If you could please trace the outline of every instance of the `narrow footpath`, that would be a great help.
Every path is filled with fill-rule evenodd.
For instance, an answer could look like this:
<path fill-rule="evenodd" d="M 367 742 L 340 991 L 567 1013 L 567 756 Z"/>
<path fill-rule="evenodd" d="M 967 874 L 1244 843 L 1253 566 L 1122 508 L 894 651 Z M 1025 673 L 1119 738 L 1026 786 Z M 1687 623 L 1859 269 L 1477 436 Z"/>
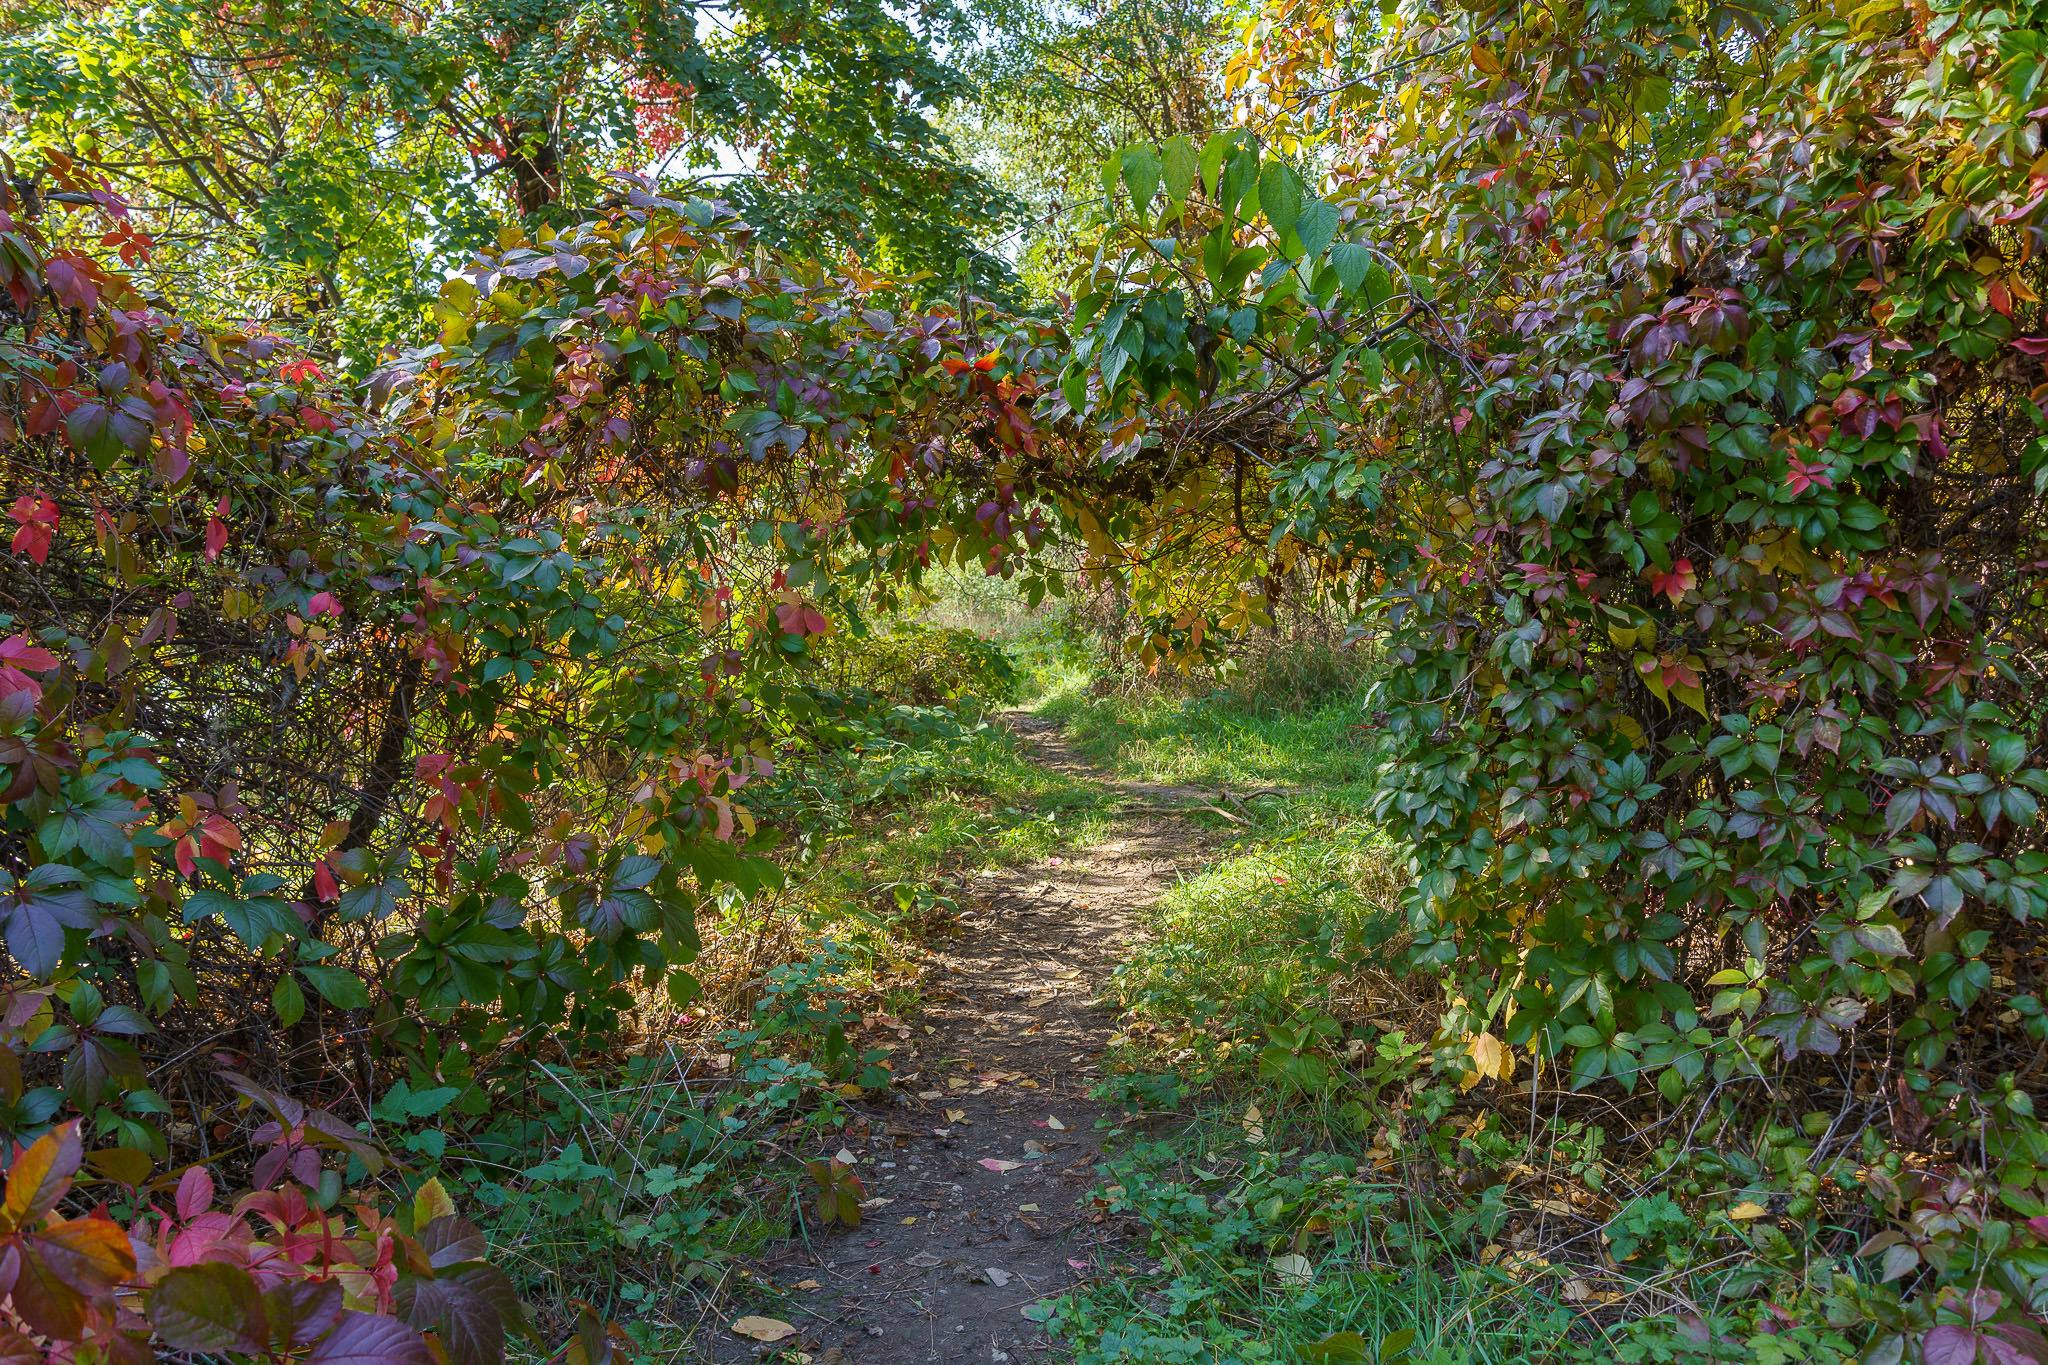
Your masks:
<path fill-rule="evenodd" d="M 934 946 L 935 967 L 911 1041 L 896 1054 L 893 1092 L 865 1105 L 839 1141 L 806 1156 L 852 1155 L 868 1196 L 859 1228 L 831 1230 L 761 1262 L 760 1271 L 791 1296 L 779 1313 L 799 1334 L 768 1345 L 718 1331 L 713 1358 L 719 1362 L 807 1357 L 815 1365 L 912 1365 L 972 1361 L 1001 1365 L 1058 1358 L 1052 1341 L 1026 1310 L 1110 1269 L 1117 1231 L 1091 1199 L 1105 1131 L 1118 1116 L 1089 1098 L 1117 1013 L 1101 1003 L 1113 973 L 1143 935 L 1143 911 L 1180 872 L 1195 870 L 1218 833 L 1167 808 L 1212 800 L 1203 792 L 1112 780 L 1080 760 L 1050 721 L 1015 712 L 1004 721 L 1046 766 L 1100 782 L 1142 803 L 1115 818 L 1108 839 L 1067 855 L 977 876 L 960 892 L 960 934 Z"/>

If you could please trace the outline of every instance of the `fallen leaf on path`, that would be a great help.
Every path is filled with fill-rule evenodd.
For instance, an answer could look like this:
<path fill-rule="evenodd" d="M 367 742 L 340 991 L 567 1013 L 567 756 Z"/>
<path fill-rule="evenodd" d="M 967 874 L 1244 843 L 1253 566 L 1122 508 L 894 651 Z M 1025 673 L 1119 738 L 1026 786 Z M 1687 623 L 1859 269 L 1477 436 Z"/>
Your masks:
<path fill-rule="evenodd" d="M 795 1283 L 792 1287 L 798 1290 L 816 1290 L 822 1288 L 820 1282 L 814 1279 L 806 1279 Z"/>
<path fill-rule="evenodd" d="M 947 1086 L 957 1089 L 966 1089 L 970 1083 L 967 1079 L 958 1077 L 952 1077 L 947 1080 Z"/>
<path fill-rule="evenodd" d="M 948 1123 L 960 1123 L 966 1119 L 966 1111 L 959 1109 L 948 1109 L 944 1112 Z"/>
<path fill-rule="evenodd" d="M 931 1090 L 927 1091 L 918 1092 L 918 1098 L 922 1100 L 941 1100 L 946 1098 L 946 1092 L 939 1090 Z"/>
<path fill-rule="evenodd" d="M 1035 1140 L 1029 1140 L 1024 1143 L 1023 1148 L 1026 1153 L 1033 1155 L 1043 1155 L 1045 1148 Z"/>
<path fill-rule="evenodd" d="M 980 1159 L 979 1164 L 988 1170 L 998 1173 L 1005 1173 L 1021 1168 L 1023 1163 L 991 1158 Z"/>
<path fill-rule="evenodd" d="M 1580 1302 L 1592 1297 L 1594 1292 L 1591 1286 L 1584 1278 L 1575 1276 L 1565 1281 L 1561 1291 L 1564 1298 L 1570 1301 Z"/>
<path fill-rule="evenodd" d="M 1085 1271 L 1090 1268 L 1088 1262 L 1074 1258 L 1069 1258 L 1067 1262 L 1070 1268 L 1081 1271 Z"/>
<path fill-rule="evenodd" d="M 1039 1206 L 1033 1202 L 1019 1205 L 1020 1212 L 1040 1212 Z"/>
<path fill-rule="evenodd" d="M 908 1216 L 900 1220 L 903 1225 L 914 1225 L 918 1220 L 917 1216 Z"/>
<path fill-rule="evenodd" d="M 1015 1083 L 1020 1087 L 1034 1089 L 1041 1088 L 1037 1081 L 1029 1079 L 1021 1079 Z"/>
<path fill-rule="evenodd" d="M 995 1287 L 1006 1287 L 1012 1277 L 1011 1273 L 1001 1269 L 991 1267 L 984 1270 L 990 1281 Z"/>
<path fill-rule="evenodd" d="M 943 1263 L 941 1258 L 929 1253 L 921 1252 L 909 1258 L 907 1265 L 923 1268 L 935 1267 Z"/>
<path fill-rule="evenodd" d="M 1265 1133 L 1261 1111 L 1256 1105 L 1252 1105 L 1246 1111 L 1241 1121 L 1247 1142 L 1254 1146 L 1263 1145 L 1265 1140 Z"/>
<path fill-rule="evenodd" d="M 763 1342 L 775 1342 L 794 1335 L 797 1329 L 789 1323 L 779 1320 L 756 1316 L 745 1316 L 732 1323 L 732 1331 L 739 1335 Z"/>
<path fill-rule="evenodd" d="M 1066 1125 L 1056 1116 L 1048 1116 L 1047 1122 L 1047 1126 L 1053 1130 L 1058 1131 L 1066 1131 Z"/>
<path fill-rule="evenodd" d="M 1732 1219 L 1741 1220 L 1748 1220 L 1766 1216 L 1768 1211 L 1765 1207 L 1752 1201 L 1744 1200 L 1729 1211 L 1729 1215 Z"/>
<path fill-rule="evenodd" d="M 837 1153 L 834 1159 L 845 1165 L 857 1164 L 858 1158 L 850 1149 L 842 1147 Z"/>
<path fill-rule="evenodd" d="M 1571 1204 L 1558 1200 L 1535 1200 L 1531 1206 L 1535 1209 L 1542 1212 L 1564 1216 L 1573 1216 L 1577 1212 Z"/>

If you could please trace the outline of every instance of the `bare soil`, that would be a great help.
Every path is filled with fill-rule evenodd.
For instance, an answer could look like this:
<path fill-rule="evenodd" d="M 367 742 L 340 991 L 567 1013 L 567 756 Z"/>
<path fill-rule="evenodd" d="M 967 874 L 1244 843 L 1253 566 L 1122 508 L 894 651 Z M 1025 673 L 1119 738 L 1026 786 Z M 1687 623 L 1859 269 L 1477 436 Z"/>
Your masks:
<path fill-rule="evenodd" d="M 960 934 L 938 945 L 921 1015 L 907 1021 L 912 1039 L 895 1054 L 896 1084 L 813 1156 L 851 1151 L 869 1199 L 859 1227 L 816 1234 L 756 1263 L 750 1280 L 785 1295 L 775 1308 L 747 1308 L 747 1289 L 715 1336 L 714 1360 L 737 1362 L 799 1350 L 819 1365 L 909 1365 L 969 1361 L 1007 1365 L 1058 1358 L 1055 1344 L 1023 1311 L 1109 1269 L 1121 1233 L 1091 1198 L 1105 1132 L 1118 1115 L 1088 1098 L 1117 1013 L 1101 1001 L 1112 973 L 1143 935 L 1141 912 L 1180 871 L 1193 871 L 1216 836 L 1164 806 L 1214 801 L 1212 793 L 1109 780 L 1077 758 L 1050 721 L 1015 712 L 1004 720 L 1046 766 L 1098 780 L 1143 804 L 1116 819 L 1109 838 L 1075 854 L 975 876 L 961 892 Z M 738 1336 L 728 1324 L 751 1311 L 789 1322 L 800 1334 L 766 1346 Z"/>

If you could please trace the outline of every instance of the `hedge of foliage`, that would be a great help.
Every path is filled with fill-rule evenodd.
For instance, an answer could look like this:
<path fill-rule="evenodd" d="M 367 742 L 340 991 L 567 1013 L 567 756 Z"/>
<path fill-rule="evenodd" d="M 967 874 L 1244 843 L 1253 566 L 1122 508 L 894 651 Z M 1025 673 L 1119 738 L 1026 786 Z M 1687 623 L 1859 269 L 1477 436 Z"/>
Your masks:
<path fill-rule="evenodd" d="M 1797 1225 L 1825 1210 L 1877 1234 L 1840 1265 L 1828 1313 L 1872 1326 L 1874 1359 L 1986 1360 L 2048 1354 L 2028 1317 L 2047 1303 L 2048 1141 L 2032 1110 L 2048 1028 L 2037 925 L 2048 899 L 2044 590 L 2048 592 L 2048 321 L 2042 306 L 2044 17 L 2039 7 L 1878 3 L 1847 10 L 1716 4 L 1576 4 L 1496 12 L 1400 6 L 1372 21 L 1313 2 L 1270 5 L 1227 78 L 1267 137 L 1130 149 L 1105 169 L 1108 246 L 1076 302 L 1084 324 L 1065 388 L 1143 458 L 1212 449 L 1209 547 L 1153 536 L 1162 563 L 1126 558 L 1161 608 L 1151 645 L 1184 657 L 1248 606 L 1191 584 L 1190 563 L 1256 591 L 1259 574 L 1311 563 L 1385 623 L 1392 667 L 1377 699 L 1393 744 L 1377 810 L 1414 851 L 1413 960 L 1440 973 L 1457 1004 L 1437 1040 L 1442 1070 L 1557 1090 L 1646 1095 L 1644 1159 L 1671 1163 L 1674 1183 L 1710 1148 L 1739 1150 L 1748 1188 Z M 1772 1274 L 1745 1266 L 1724 1291 L 1754 1293 Z M 1317 190 L 1295 170 L 1310 156 L 1330 167 Z"/>
<path fill-rule="evenodd" d="M 941 553 L 1023 544 L 1029 524 L 980 494 L 987 457 L 963 443 L 971 501 L 946 456 L 945 433 L 972 424 L 990 453 L 1024 428 L 988 357 L 960 359 L 961 319 L 878 276 L 839 280 L 759 251 L 726 209 L 661 199 L 633 183 L 610 216 L 534 242 L 515 236 L 444 288 L 431 341 L 354 387 L 272 337 L 202 329 L 156 309 L 76 242 L 131 234 L 127 209 L 90 182 L 73 181 L 63 221 L 5 220 L 7 457 L 14 494 L 0 669 L 7 948 L 16 968 L 0 1023 L 0 1130 L 26 1143 L 71 1111 L 95 1137 L 94 1176 L 140 1211 L 194 1154 L 193 1133 L 257 1099 L 271 1108 L 276 1157 L 235 1173 L 290 1203 L 264 1253 L 291 1257 L 377 1157 L 355 1125 L 408 1062 L 454 1085 L 518 1085 L 540 1048 L 602 1048 L 650 991 L 687 1004 L 701 898 L 755 892 L 780 877 L 745 789 L 774 773 L 776 744 L 816 712 L 802 682 L 822 637 L 893 599 L 895 574 Z M 427 1248 L 408 1270 L 439 1285 L 402 1314 L 464 1362 L 493 1358 L 517 1307 L 501 1279 L 465 1290 L 434 1269 L 473 1259 L 469 1233 L 436 1234 L 438 1214 L 401 1221 Z M 14 1311 L 27 1331 L 116 1353 L 139 1349 L 112 1263 L 71 1277 L 86 1307 L 38 1317 L 18 1285 Z M 376 1241 L 375 1284 L 336 1271 L 348 1312 L 393 1312 L 389 1241 L 368 1212 L 349 1236 Z M 234 1338 L 196 1349 L 292 1354 L 318 1333 Z M 229 1318 L 272 1282 L 221 1270 L 216 1298 Z M 817 566 L 835 555 L 868 572 L 831 580 Z M 56 1198 L 47 1191 L 12 1216 L 24 1227 Z M 53 1166 L 78 1167 L 75 1121 Z M 179 1219 L 214 1218 L 181 1192 Z"/>
<path fill-rule="evenodd" d="M 2023 1220 L 2048 1213 L 2048 1144 L 2031 1102 L 2047 1027 L 2037 923 L 2048 904 L 2042 834 L 2047 453 L 2037 124 L 2029 116 L 2045 66 L 2039 17 L 1974 5 L 1878 6 L 1707 42 L 1678 15 L 1561 13 L 1475 35 L 1470 71 L 1437 86 L 1457 116 L 1430 134 L 1413 117 L 1386 130 L 1404 154 L 1362 171 L 1357 191 L 1431 232 L 1391 237 L 1396 253 L 1432 259 L 1435 305 L 1461 319 L 1465 381 L 1450 386 L 1440 453 L 1473 471 L 1387 596 L 1398 667 L 1383 692 L 1396 749 L 1380 808 L 1416 849 L 1416 955 L 1449 971 L 1466 1002 L 1478 1065 L 1501 1066 L 1489 1036 L 1556 1063 L 1553 1085 L 1651 1084 L 1710 1136 L 1742 1115 L 1816 1116 L 1780 1156 L 1791 1220 L 1811 1218 L 1825 1193 L 1865 1185 L 1889 1211 L 1975 1210 L 1872 1243 L 1886 1275 L 2006 1296 L 1969 1309 L 1958 1330 L 1995 1334 L 2041 1300 L 2043 1257 Z M 1860 1177 L 1866 1133 L 1939 1154 L 1958 1185 Z M 1698 130 L 1618 165 L 1602 158 L 1603 131 L 1624 120 Z M 1731 51 L 1769 58 L 1721 108 L 1710 64 Z M 1929 1325 L 1930 1294 L 1911 1313 L 1875 1289 L 1864 1310 L 1894 1329 Z"/>

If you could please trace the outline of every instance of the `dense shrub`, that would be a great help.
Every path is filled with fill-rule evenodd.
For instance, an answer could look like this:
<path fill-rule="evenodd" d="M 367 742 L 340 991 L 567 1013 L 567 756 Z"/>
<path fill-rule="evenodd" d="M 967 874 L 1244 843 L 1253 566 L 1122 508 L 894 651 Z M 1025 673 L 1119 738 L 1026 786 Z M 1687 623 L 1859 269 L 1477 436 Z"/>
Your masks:
<path fill-rule="evenodd" d="M 268 1096 L 280 1154 L 222 1172 L 322 1223 L 349 1182 L 374 1176 L 353 1124 L 408 1113 L 386 1090 L 425 1075 L 467 1117 L 540 1082 L 535 1049 L 602 1050 L 651 991 L 688 1003 L 700 897 L 752 894 L 778 878 L 743 789 L 775 772 L 777 744 L 815 712 L 802 683 L 861 586 L 954 554 L 1000 569 L 1036 523 L 984 506 L 983 454 L 963 441 L 964 494 L 943 457 L 954 427 L 1023 418 L 1002 383 L 952 353 L 957 320 L 876 277 L 849 284 L 761 253 L 727 210 L 657 199 L 636 183 L 609 217 L 534 243 L 514 235 L 442 291 L 434 341 L 356 389 L 269 336 L 208 330 L 164 313 L 75 245 L 85 220 L 137 250 L 124 205 L 82 181 L 66 191 L 64 222 L 0 219 L 0 386 L 14 537 L 0 570 L 8 633 L 0 643 L 0 922 L 16 977 L 0 1046 L 0 1131 L 25 1142 L 70 1111 L 105 1145 L 93 1160 L 148 1198 L 171 1190 L 200 1133 L 243 1092 Z M 263 1355 L 309 1344 L 255 1333 L 192 1349 Z M 443 1275 L 407 1320 L 431 1328 L 460 1296 Z M 418 1275 L 472 1258 L 463 1232 L 419 1254 Z M 444 1322 L 438 1338 L 465 1365 L 498 1355 L 496 1336 L 457 1346 Z M 993 656 L 952 651 L 995 678 Z"/>
<path fill-rule="evenodd" d="M 1378 810 L 1413 851 L 1413 953 L 1462 1002 L 1443 1022 L 1438 1065 L 1505 1079 L 1520 1047 L 1546 1065 L 1539 1086 L 1631 1096 L 1673 1142 L 1635 1158 L 1687 1162 L 1702 1141 L 1742 1151 L 1746 1181 L 1797 1226 L 1827 1208 L 1866 1234 L 1892 1215 L 1899 1226 L 1841 1262 L 1829 1311 L 1874 1324 L 1877 1355 L 2037 1351 L 2023 1313 L 2048 1306 L 2034 1219 L 2048 1212 L 2048 1139 L 2034 1119 L 2043 1016 L 2043 675 L 2048 539 L 2039 99 L 2047 13 L 2031 6 L 1877 3 L 1848 12 L 1781 6 L 1592 3 L 1484 13 L 1403 5 L 1374 18 L 1293 0 L 1268 7 L 1229 76 L 1265 140 L 1129 149 L 1104 170 L 1113 245 L 1076 291 L 1082 337 L 1063 390 L 1075 408 L 1126 422 L 1133 463 L 1206 444 L 1230 452 L 1230 488 L 1173 493 L 1142 544 L 1089 542 L 1138 578 L 1158 657 L 1192 658 L 1242 622 L 1258 573 L 1319 559 L 1332 586 L 1376 610 L 1390 634 L 1380 707 L 1392 744 Z M 1306 146 L 1332 169 L 1314 188 L 1298 172 Z"/>
<path fill-rule="evenodd" d="M 1655 1083 L 1667 1099 L 1775 1076 L 1780 1103 L 1827 1112 L 1833 1151 L 1871 1125 L 1984 1168 L 2021 1215 L 2048 1213 L 2024 1072 L 2043 1028 L 2036 921 L 2048 905 L 2037 813 L 2048 719 L 2040 698 L 2048 533 L 2037 475 L 2048 463 L 2039 406 L 2038 192 L 2023 145 L 2039 29 L 2004 11 L 1868 6 L 1848 22 L 1789 16 L 1772 34 L 1773 68 L 1725 118 L 1686 64 L 1705 56 L 1650 13 L 1565 12 L 1480 37 L 1488 59 L 1446 85 L 1461 121 L 1433 138 L 1396 119 L 1384 134 L 1411 151 L 1360 181 L 1360 194 L 1405 203 L 1467 244 L 1441 254 L 1432 292 L 1468 320 L 1460 341 L 1487 362 L 1440 441 L 1476 472 L 1469 499 L 1441 504 L 1416 568 L 1388 593 L 1395 665 L 1382 692 L 1396 745 L 1381 808 L 1416 849 L 1419 958 L 1456 973 L 1479 1027 L 1557 1061 L 1571 1085 Z M 1581 105 L 1694 130 L 1594 194 L 1579 181 L 1588 132 L 1564 111 Z M 1645 46 L 1661 62 L 1624 81 L 1593 75 Z"/>
<path fill-rule="evenodd" d="M 839 686 L 862 689 L 888 701 L 927 706 L 948 702 L 999 704 L 1015 698 L 1017 683 L 1016 669 L 1002 647 L 968 629 L 931 627 L 911 620 L 899 620 L 862 638 L 845 638 L 835 641 L 822 652 L 823 673 Z"/>

